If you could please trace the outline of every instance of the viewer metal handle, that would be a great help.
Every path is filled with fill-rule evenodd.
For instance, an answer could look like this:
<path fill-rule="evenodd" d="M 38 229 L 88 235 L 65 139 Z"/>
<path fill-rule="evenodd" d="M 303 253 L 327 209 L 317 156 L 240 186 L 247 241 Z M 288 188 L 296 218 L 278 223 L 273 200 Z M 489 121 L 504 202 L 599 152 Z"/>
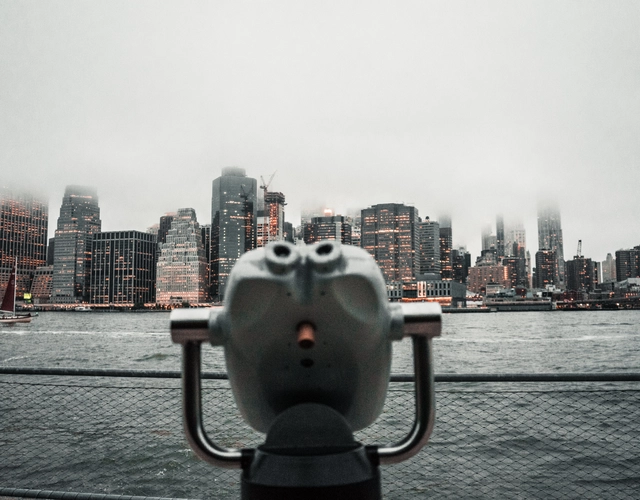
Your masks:
<path fill-rule="evenodd" d="M 173 341 L 182 345 L 182 375 L 183 413 L 185 432 L 187 440 L 196 455 L 205 461 L 219 467 L 228 468 L 241 468 L 242 460 L 247 452 L 239 449 L 220 447 L 210 440 L 205 431 L 202 418 L 201 369 L 201 344 L 209 340 L 209 323 L 211 315 L 211 309 L 187 309 L 185 310 L 174 310 L 171 314 L 171 333 Z"/>
<path fill-rule="evenodd" d="M 427 443 L 432 432 L 435 421 L 435 389 L 432 362 L 431 337 L 419 335 L 412 335 L 412 341 L 415 377 L 415 419 L 411 430 L 404 439 L 395 444 L 379 447 L 377 451 L 381 464 L 388 464 L 401 462 L 415 455 Z"/>

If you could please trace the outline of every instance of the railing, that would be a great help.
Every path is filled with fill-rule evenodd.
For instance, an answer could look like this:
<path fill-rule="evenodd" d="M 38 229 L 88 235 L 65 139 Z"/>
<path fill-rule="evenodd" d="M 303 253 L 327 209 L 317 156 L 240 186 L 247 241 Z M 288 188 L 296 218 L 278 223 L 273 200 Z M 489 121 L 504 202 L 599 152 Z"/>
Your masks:
<path fill-rule="evenodd" d="M 381 468 L 384 498 L 636 498 L 640 483 L 640 373 L 618 374 L 524 374 L 436 375 L 437 423 L 429 445 L 411 460 Z M 214 468 L 196 459 L 183 438 L 179 372 L 117 370 L 55 369 L 0 367 L 0 496 L 88 500 L 114 500 L 122 495 L 221 499 L 239 497 L 239 472 Z M 208 433 L 228 447 L 256 446 L 265 438 L 246 426 L 238 414 L 224 373 L 205 373 L 203 410 Z M 356 434 L 359 441 L 372 444 L 387 444 L 404 436 L 412 422 L 413 402 L 411 375 L 393 376 L 384 412 L 375 424 Z"/>

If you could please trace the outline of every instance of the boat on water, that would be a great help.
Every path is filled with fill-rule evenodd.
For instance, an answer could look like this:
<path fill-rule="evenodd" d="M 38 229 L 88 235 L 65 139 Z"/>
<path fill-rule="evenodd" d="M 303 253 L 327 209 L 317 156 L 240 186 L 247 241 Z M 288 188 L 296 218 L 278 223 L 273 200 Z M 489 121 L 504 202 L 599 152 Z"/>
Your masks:
<path fill-rule="evenodd" d="M 26 323 L 30 322 L 32 318 L 31 314 L 16 314 L 15 306 L 16 300 L 16 285 L 17 263 L 17 257 L 14 266 L 10 276 L 2 303 L 0 307 L 0 324 L 5 324 Z"/>
<path fill-rule="evenodd" d="M 91 307 L 85 306 L 76 306 L 74 309 L 74 311 L 79 312 L 89 312 L 92 310 Z"/>

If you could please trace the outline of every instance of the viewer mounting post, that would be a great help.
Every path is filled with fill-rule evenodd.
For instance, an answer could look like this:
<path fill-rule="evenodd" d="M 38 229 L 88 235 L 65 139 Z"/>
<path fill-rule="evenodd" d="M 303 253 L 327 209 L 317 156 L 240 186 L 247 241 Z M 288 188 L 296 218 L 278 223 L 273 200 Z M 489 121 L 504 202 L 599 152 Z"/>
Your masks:
<path fill-rule="evenodd" d="M 441 308 L 435 303 L 388 303 L 384 279 L 375 261 L 363 250 L 328 240 L 301 248 L 281 241 L 250 252 L 238 260 L 229 278 L 225 304 L 222 308 L 174 310 L 171 316 L 172 341 L 183 345 L 183 409 L 187 441 L 200 458 L 218 467 L 242 468 L 242 499 L 381 498 L 379 464 L 396 463 L 410 458 L 426 444 L 433 429 L 435 414 L 434 384 L 431 339 L 441 333 Z M 247 424 L 266 435 L 266 441 L 255 449 L 233 449 L 221 447 L 209 438 L 202 423 L 200 353 L 203 341 L 224 348 L 229 380 L 238 407 Z M 415 419 L 410 433 L 396 444 L 375 445 L 358 443 L 352 433 L 373 423 L 381 413 L 390 376 L 392 341 L 412 337 L 415 378 Z"/>

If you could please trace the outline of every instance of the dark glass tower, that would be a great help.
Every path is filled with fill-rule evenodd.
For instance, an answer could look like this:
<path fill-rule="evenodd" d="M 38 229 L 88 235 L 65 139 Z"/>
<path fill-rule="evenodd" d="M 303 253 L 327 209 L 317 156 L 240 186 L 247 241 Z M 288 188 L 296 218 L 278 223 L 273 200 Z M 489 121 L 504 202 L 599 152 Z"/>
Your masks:
<path fill-rule="evenodd" d="M 256 247 L 256 217 L 257 183 L 256 179 L 247 177 L 244 168 L 228 167 L 222 170 L 222 175 L 213 181 L 212 186 L 211 258 L 211 286 L 214 300 L 223 300 L 228 276 L 239 256 Z"/>
<path fill-rule="evenodd" d="M 101 231 L 100 210 L 98 204 L 98 198 L 95 189 L 81 186 L 68 186 L 65 191 L 55 234 L 55 252 L 53 278 L 52 303 L 71 304 L 81 302 L 88 302 L 89 297 L 91 262 L 93 236 Z"/>

